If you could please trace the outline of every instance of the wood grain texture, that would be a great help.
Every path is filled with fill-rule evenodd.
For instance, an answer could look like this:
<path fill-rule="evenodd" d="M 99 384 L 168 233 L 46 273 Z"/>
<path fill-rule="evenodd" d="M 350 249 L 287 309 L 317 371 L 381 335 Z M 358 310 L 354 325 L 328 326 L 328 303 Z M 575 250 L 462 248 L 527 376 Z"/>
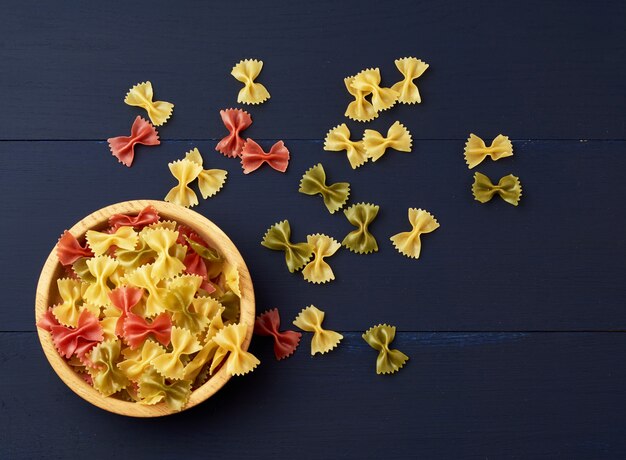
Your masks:
<path fill-rule="evenodd" d="M 265 133 L 260 137 L 316 138 L 341 121 L 349 100 L 342 79 L 368 67 L 380 67 L 386 84 L 392 84 L 401 78 L 392 60 L 415 55 L 431 65 L 419 82 L 424 102 L 417 107 L 398 107 L 392 112 L 402 120 L 413 119 L 419 127 L 413 136 L 423 139 L 463 139 L 469 130 L 501 129 L 516 138 L 616 139 L 625 136 L 623 82 L 626 78 L 626 33 L 623 27 L 626 5 L 622 0 L 606 0 L 600 3 L 564 0 L 547 2 L 539 0 L 492 2 L 485 0 L 462 2 L 451 0 L 397 0 L 393 4 L 357 1 L 259 2 L 252 0 L 225 2 L 189 1 L 183 7 L 166 0 L 143 2 L 110 1 L 78 7 L 63 1 L 3 0 L 5 13 L 0 20 L 1 47 L 0 99 L 6 118 L 0 126 L 0 139 L 102 139 L 126 133 L 139 110 L 122 104 L 125 93 L 133 84 L 149 79 L 154 85 L 156 97 L 176 104 L 171 121 L 159 131 L 164 139 L 214 138 L 221 133 L 221 127 L 209 125 L 217 110 L 235 105 L 240 84 L 228 74 L 235 63 L 244 58 L 260 58 L 266 63 L 260 78 L 272 95 L 270 102 L 255 109 L 254 133 Z"/>
<path fill-rule="evenodd" d="M 0 400 L 4 413 L 20 415 L 0 418 L 0 439 L 4 458 L 65 458 L 88 452 L 91 458 L 110 458 L 112 443 L 122 447 L 127 458 L 207 458 L 245 459 L 253 453 L 255 458 L 346 459 L 356 458 L 431 459 L 537 458 L 542 459 L 617 459 L 626 456 L 626 429 L 623 422 L 626 370 L 623 365 L 626 333 L 604 333 L 399 333 L 393 345 L 411 357 L 400 373 L 385 377 L 375 374 L 376 352 L 365 344 L 359 334 L 347 333 L 341 346 L 324 357 L 309 357 L 309 334 L 293 357 L 279 363 L 273 356 L 271 341 L 254 337 L 251 350 L 261 359 L 261 365 L 250 375 L 235 378 L 211 399 L 179 415 L 157 419 L 131 419 L 104 412 L 79 399 L 58 380 L 41 354 L 35 333 L 4 333 L 0 335 L 0 360 L 5 378 L 0 379 Z"/>

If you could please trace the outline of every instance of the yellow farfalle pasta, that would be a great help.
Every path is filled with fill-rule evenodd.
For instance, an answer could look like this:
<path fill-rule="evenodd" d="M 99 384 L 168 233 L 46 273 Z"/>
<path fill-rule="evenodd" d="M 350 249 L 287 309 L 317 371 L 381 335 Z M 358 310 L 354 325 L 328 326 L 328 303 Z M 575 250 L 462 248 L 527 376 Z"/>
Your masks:
<path fill-rule="evenodd" d="M 237 102 L 247 104 L 259 104 L 264 102 L 270 98 L 270 94 L 266 88 L 261 84 L 254 81 L 261 72 L 263 65 L 262 61 L 254 59 L 245 59 L 236 64 L 232 69 L 231 73 L 236 79 L 245 85 L 238 93 Z"/>
<path fill-rule="evenodd" d="M 369 159 L 365 151 L 365 146 L 362 140 L 356 141 L 350 140 L 350 131 L 346 124 L 344 123 L 333 128 L 327 133 L 324 144 L 324 150 L 329 151 L 343 151 L 345 150 L 352 169 L 356 169 L 366 163 Z"/>
<path fill-rule="evenodd" d="M 198 204 L 198 199 L 196 194 L 188 185 L 199 176 L 202 171 L 202 166 L 194 162 L 187 159 L 183 159 L 172 162 L 168 164 L 171 173 L 178 181 L 178 185 L 174 187 L 169 191 L 164 200 L 170 202 L 186 207 L 191 207 Z"/>
<path fill-rule="evenodd" d="M 155 341 L 148 339 L 142 345 L 139 349 L 134 351 L 129 348 L 124 349 L 122 352 L 125 358 L 126 359 L 117 365 L 120 370 L 131 380 L 135 381 L 139 380 L 141 376 L 150 365 L 152 360 L 165 353 L 165 349 Z"/>
<path fill-rule="evenodd" d="M 410 152 L 412 145 L 412 138 L 410 133 L 407 128 L 397 120 L 388 130 L 386 138 L 378 131 L 365 129 L 363 140 L 367 156 L 375 162 L 383 156 L 388 148 L 403 152 Z"/>
<path fill-rule="evenodd" d="M 487 156 L 491 157 L 494 162 L 502 158 L 508 157 L 513 155 L 513 148 L 512 143 L 508 137 L 500 134 L 494 139 L 489 147 L 487 147 L 484 141 L 479 137 L 471 133 L 465 145 L 464 153 L 465 159 L 469 169 L 473 168 L 484 161 Z"/>
<path fill-rule="evenodd" d="M 368 92 L 356 89 L 352 84 L 354 81 L 355 76 L 344 78 L 344 83 L 348 91 L 355 99 L 354 101 L 350 102 L 344 115 L 352 120 L 364 122 L 370 121 L 378 117 L 378 113 L 374 108 L 371 102 L 366 99 Z"/>
<path fill-rule="evenodd" d="M 129 226 L 121 226 L 113 233 L 105 233 L 92 230 L 88 230 L 85 235 L 87 243 L 95 255 L 98 256 L 106 253 L 111 246 L 115 246 L 121 249 L 129 251 L 134 250 L 138 240 L 138 234 Z"/>
<path fill-rule="evenodd" d="M 153 276 L 153 265 L 143 265 L 125 277 L 128 284 L 141 288 L 146 290 L 148 294 L 143 309 L 142 314 L 147 317 L 152 317 L 165 311 L 164 305 L 170 304 L 169 295 L 169 290 L 158 283 L 158 279 Z"/>
<path fill-rule="evenodd" d="M 99 307 L 104 306 L 110 303 L 108 295 L 111 291 L 108 282 L 111 277 L 116 271 L 119 263 L 114 259 L 108 256 L 101 255 L 87 260 L 86 262 L 88 269 L 95 281 L 87 287 L 83 295 L 85 300 L 94 305 Z"/>
<path fill-rule="evenodd" d="M 418 89 L 413 81 L 422 75 L 430 65 L 414 57 L 405 57 L 394 61 L 397 68 L 404 77 L 404 79 L 393 85 L 392 88 L 394 90 L 399 94 L 398 98 L 398 102 L 406 104 L 410 104 L 421 103 L 421 97 Z"/>
<path fill-rule="evenodd" d="M 268 229 L 261 243 L 265 247 L 274 250 L 285 252 L 285 261 L 291 273 L 300 269 L 308 262 L 312 254 L 312 249 L 308 243 L 291 243 L 290 239 L 291 235 L 290 223 L 285 220 L 275 224 Z"/>
<path fill-rule="evenodd" d="M 163 376 L 170 379 L 183 379 L 184 375 L 184 366 L 181 357 L 201 351 L 202 347 L 196 338 L 189 330 L 178 327 L 172 327 L 171 334 L 171 341 L 172 351 L 164 353 L 151 361 L 154 368 Z"/>
<path fill-rule="evenodd" d="M 163 228 L 149 229 L 142 233 L 142 237 L 145 242 L 152 250 L 156 252 L 157 256 L 154 262 L 151 276 L 159 280 L 175 276 L 182 272 L 186 267 L 180 257 L 177 257 L 176 250 L 186 251 L 184 247 L 176 243 L 178 236 L 176 231 Z"/>
<path fill-rule="evenodd" d="M 197 176 L 199 189 L 203 198 L 206 199 L 216 194 L 221 190 L 225 183 L 227 176 L 227 171 L 220 169 L 209 169 L 205 170 L 203 169 Z M 203 159 L 198 149 L 195 148 L 186 153 L 185 159 L 192 161 L 202 167 L 203 165 Z"/>
<path fill-rule="evenodd" d="M 83 295 L 88 285 L 78 280 L 67 278 L 57 279 L 58 292 L 62 302 L 52 307 L 52 313 L 60 323 L 67 326 L 77 327 L 78 319 L 83 310 L 87 309 L 97 317 L 100 311 L 100 307 L 87 303 L 83 303 Z"/>
<path fill-rule="evenodd" d="M 512 205 L 517 206 L 520 200 L 522 193 L 522 188 L 518 177 L 510 174 L 501 178 L 496 186 L 486 175 L 476 172 L 474 176 L 474 181 L 472 190 L 475 200 L 484 203 L 490 201 L 495 194 L 499 195 L 502 199 Z"/>
<path fill-rule="evenodd" d="M 173 112 L 174 104 L 163 101 L 153 101 L 153 90 L 151 82 L 147 81 L 133 86 L 128 92 L 124 100 L 125 103 L 132 106 L 136 106 L 144 108 L 147 112 L 150 119 L 155 126 L 161 126 L 167 121 Z"/>
<path fill-rule="evenodd" d="M 413 229 L 408 232 L 404 232 L 393 235 L 390 239 L 398 251 L 402 254 L 408 257 L 417 259 L 420 255 L 421 249 L 421 240 L 420 235 L 434 231 L 440 226 L 436 219 L 428 212 L 422 209 L 410 208 L 408 211 L 408 217 Z"/>
<path fill-rule="evenodd" d="M 311 355 L 318 353 L 324 354 L 338 346 L 343 337 L 342 335 L 334 331 L 322 329 L 322 325 L 325 313 L 312 305 L 301 311 L 293 322 L 294 325 L 305 331 L 314 333 L 311 343 Z"/>
<path fill-rule="evenodd" d="M 223 265 L 222 272 L 224 275 L 227 288 L 231 290 L 237 297 L 241 298 L 240 283 L 239 273 L 236 267 L 228 262 L 226 260 Z"/>
<path fill-rule="evenodd" d="M 299 192 L 308 195 L 318 195 L 322 196 L 325 206 L 331 214 L 342 208 L 347 201 L 350 193 L 350 184 L 346 182 L 340 182 L 329 185 L 326 184 L 326 174 L 322 164 L 320 162 L 305 172 L 300 182 Z"/>
<path fill-rule="evenodd" d="M 324 259 L 333 255 L 342 245 L 333 238 L 322 234 L 307 235 L 307 242 L 313 249 L 313 260 L 305 266 L 302 273 L 305 280 L 314 283 L 325 283 L 335 279 L 332 269 Z"/>
<path fill-rule="evenodd" d="M 220 349 L 230 353 L 226 359 L 226 372 L 232 375 L 243 375 L 253 370 L 260 362 L 254 355 L 242 349 L 243 342 L 245 341 L 247 328 L 246 324 L 240 323 L 227 326 L 217 332 L 213 339 Z"/>
<path fill-rule="evenodd" d="M 168 285 L 169 293 L 169 302 L 163 306 L 172 313 L 172 318 L 177 326 L 185 328 L 194 333 L 200 332 L 208 325 L 208 318 L 202 316 L 202 312 L 197 312 L 192 304 L 196 293 L 202 282 L 202 277 L 195 275 L 183 275 L 172 280 Z"/>
<path fill-rule="evenodd" d="M 99 323 L 102 328 L 104 340 L 113 340 L 117 338 L 116 327 L 117 327 L 117 323 L 119 319 L 118 317 L 110 317 L 105 314 L 105 318 L 100 319 Z"/>
<path fill-rule="evenodd" d="M 372 94 L 372 105 L 375 111 L 378 112 L 386 110 L 393 106 L 397 101 L 399 95 L 397 91 L 391 88 L 384 88 L 380 86 L 381 79 L 380 70 L 376 68 L 374 69 L 367 69 L 362 71 L 355 76 L 350 84 L 351 87 L 366 94 Z"/>
<path fill-rule="evenodd" d="M 391 326 L 384 324 L 380 324 L 367 330 L 362 337 L 370 346 L 379 352 L 376 363 L 376 374 L 389 374 L 397 372 L 406 362 L 410 358 L 399 350 L 389 348 L 389 346 L 394 339 L 396 330 L 395 326 Z"/>
<path fill-rule="evenodd" d="M 138 393 L 141 399 L 139 402 L 148 405 L 153 405 L 158 403 L 164 401 L 169 408 L 176 411 L 180 411 L 186 404 L 191 394 L 191 381 L 185 380 L 166 382 L 164 377 L 153 369 L 149 369 L 148 371 L 143 373 L 139 381 L 138 388 Z"/>
<path fill-rule="evenodd" d="M 350 251 L 361 254 L 365 254 L 378 251 L 378 247 L 376 239 L 369 231 L 369 226 L 376 217 L 380 206 L 367 203 L 358 203 L 344 210 L 344 213 L 349 222 L 357 228 L 348 234 L 342 241 L 342 245 L 348 248 Z"/>
<path fill-rule="evenodd" d="M 120 359 L 121 343 L 119 340 L 109 340 L 96 345 L 91 352 L 91 361 L 94 365 L 88 369 L 93 381 L 93 385 L 99 392 L 105 396 L 109 396 L 119 391 L 127 386 L 129 382 L 125 375 L 117 366 Z"/>

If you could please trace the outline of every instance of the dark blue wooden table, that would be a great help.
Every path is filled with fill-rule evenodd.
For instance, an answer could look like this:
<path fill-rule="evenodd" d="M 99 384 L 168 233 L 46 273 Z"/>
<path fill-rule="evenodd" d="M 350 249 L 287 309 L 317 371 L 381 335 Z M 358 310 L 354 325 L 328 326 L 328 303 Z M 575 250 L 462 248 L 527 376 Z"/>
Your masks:
<path fill-rule="evenodd" d="M 0 21 L 0 159 L 2 307 L 0 311 L 0 457 L 5 458 L 357 458 L 624 458 L 626 454 L 626 282 L 626 219 L 625 34 L 626 9 L 623 1 L 521 1 L 271 2 L 115 2 L 83 3 L 3 0 Z M 123 418 L 90 406 L 66 388 L 46 362 L 35 333 L 33 306 L 36 281 L 44 260 L 62 230 L 93 210 L 118 201 L 141 198 L 161 199 L 172 184 L 166 164 L 196 145 L 209 165 L 230 171 L 224 192 L 195 208 L 223 228 L 240 248 L 251 270 L 260 311 L 277 305 L 286 321 L 311 302 L 327 312 L 327 325 L 346 335 L 341 347 L 326 356 L 310 358 L 308 336 L 293 358 L 276 363 L 267 340 L 255 339 L 251 348 L 263 363 L 252 375 L 234 379 L 208 402 L 176 416 L 151 420 Z M 395 107 L 367 126 L 383 130 L 397 119 L 410 128 L 414 139 L 413 154 L 390 153 L 381 161 L 352 172 L 344 156 L 322 150 L 326 130 L 342 122 L 348 100 L 342 79 L 364 68 L 379 66 L 388 81 L 396 78 L 393 59 L 413 55 L 431 64 L 419 82 L 423 104 Z M 287 272 L 280 256 L 258 244 L 267 226 L 288 217 L 297 239 L 316 231 L 342 238 L 351 228 L 342 215 L 329 216 L 319 200 L 296 193 L 302 172 L 321 161 L 333 179 L 352 182 L 352 200 L 379 203 L 382 211 L 371 229 L 380 242 L 380 252 L 364 257 L 341 250 L 331 261 L 338 280 L 316 287 Z M 229 75 L 232 64 L 249 56 L 266 62 L 261 78 L 273 96 L 268 103 L 250 109 L 255 122 L 246 134 L 266 145 L 283 138 L 293 155 L 285 176 L 266 169 L 244 177 L 237 163 L 214 152 L 215 142 L 225 133 L 217 111 L 234 105 L 240 84 Z M 126 134 L 134 117 L 143 112 L 121 102 L 128 87 L 144 79 L 153 81 L 158 98 L 176 103 L 173 119 L 160 129 L 162 146 L 141 149 L 131 170 L 119 165 L 110 155 L 105 138 Z M 472 174 L 462 161 L 463 144 L 471 131 L 489 140 L 501 132 L 514 139 L 515 157 L 478 167 L 494 179 L 511 172 L 521 178 L 525 193 L 518 209 L 497 200 L 482 206 L 471 197 Z M 374 373 L 375 352 L 359 337 L 363 330 L 380 321 L 398 325 L 397 346 L 412 358 L 404 370 L 390 377 Z M 435 213 L 442 227 L 428 237 L 419 262 L 399 256 L 387 238 L 407 226 L 406 208 L 423 207 Z M 348 122 L 358 136 L 364 126 Z"/>

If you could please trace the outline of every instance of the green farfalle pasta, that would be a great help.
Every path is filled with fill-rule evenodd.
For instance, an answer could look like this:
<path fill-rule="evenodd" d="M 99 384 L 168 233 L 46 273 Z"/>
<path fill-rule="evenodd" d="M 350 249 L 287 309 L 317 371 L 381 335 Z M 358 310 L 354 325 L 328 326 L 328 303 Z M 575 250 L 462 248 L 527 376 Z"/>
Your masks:
<path fill-rule="evenodd" d="M 309 260 L 312 255 L 313 249 L 308 243 L 291 243 L 291 230 L 289 222 L 286 219 L 270 227 L 266 233 L 261 244 L 270 249 L 285 252 L 285 259 L 288 269 L 292 273 L 301 269 Z"/>
<path fill-rule="evenodd" d="M 361 254 L 365 254 L 378 251 L 378 247 L 376 239 L 369 231 L 369 226 L 376 217 L 380 206 L 367 203 L 358 203 L 344 210 L 344 213 L 349 222 L 357 228 L 351 232 L 343 239 L 342 244 L 351 251 Z"/>
<path fill-rule="evenodd" d="M 329 185 L 326 184 L 326 174 L 322 164 L 319 163 L 305 172 L 300 182 L 299 192 L 308 195 L 321 195 L 328 211 L 332 214 L 343 207 L 347 201 L 350 193 L 350 184 L 346 182 L 340 182 Z"/>
<path fill-rule="evenodd" d="M 109 396 L 125 388 L 130 383 L 123 371 L 119 369 L 117 365 L 120 360 L 121 348 L 121 342 L 118 340 L 109 340 L 96 345 L 91 352 L 91 362 L 94 364 L 89 369 L 93 382 L 93 386 L 104 396 Z"/>
<path fill-rule="evenodd" d="M 191 392 L 191 386 L 192 382 L 188 380 L 176 380 L 166 383 L 165 378 L 153 369 L 143 373 L 139 381 L 138 388 L 138 393 L 141 398 L 140 403 L 148 405 L 153 405 L 158 403 L 164 401 L 170 409 L 180 411 L 185 405 L 189 399 Z"/>
<path fill-rule="evenodd" d="M 512 205 L 517 206 L 520 200 L 522 192 L 521 184 L 518 177 L 510 174 L 501 178 L 496 186 L 486 175 L 476 172 L 474 176 L 474 182 L 472 186 L 472 190 L 475 200 L 484 203 L 490 201 L 495 194 L 499 195 L 503 200 Z"/>
<path fill-rule="evenodd" d="M 379 352 L 376 362 L 376 370 L 377 374 L 387 374 L 394 373 L 404 366 L 409 357 L 398 350 L 388 348 L 395 337 L 396 327 L 385 324 L 379 324 L 368 329 L 362 336 L 365 341 L 373 348 Z"/>

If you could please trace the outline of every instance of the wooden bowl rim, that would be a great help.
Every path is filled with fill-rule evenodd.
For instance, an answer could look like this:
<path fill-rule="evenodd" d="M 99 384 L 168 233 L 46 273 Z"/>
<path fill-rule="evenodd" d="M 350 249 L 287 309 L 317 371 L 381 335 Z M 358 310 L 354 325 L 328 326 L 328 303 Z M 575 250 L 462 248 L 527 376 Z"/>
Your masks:
<path fill-rule="evenodd" d="M 238 269 L 240 278 L 240 288 L 242 295 L 240 303 L 240 321 L 247 325 L 246 336 L 242 346 L 244 350 L 248 349 L 252 337 L 255 315 L 255 302 L 252 282 L 249 271 L 239 251 L 227 235 L 209 219 L 194 211 L 166 202 L 154 200 L 132 200 L 106 206 L 86 216 L 68 230 L 79 239 L 88 230 L 94 228 L 98 229 L 106 226 L 111 215 L 119 213 L 125 214 L 136 213 L 150 205 L 157 209 L 162 220 L 172 220 L 189 226 L 211 245 L 220 251 L 225 258 Z M 57 374 L 69 388 L 81 397 L 96 406 L 113 413 L 136 417 L 156 417 L 178 413 L 170 409 L 163 403 L 152 405 L 145 405 L 104 396 L 86 382 L 70 367 L 56 350 L 50 333 L 37 327 L 39 339 L 48 361 Z M 44 264 L 38 282 L 35 303 L 35 316 L 36 322 L 50 305 L 50 293 L 61 268 L 56 253 L 57 245 L 55 245 Z M 222 366 L 206 383 L 192 392 L 189 400 L 183 410 L 189 409 L 204 401 L 217 392 L 231 377 L 226 371 L 226 367 Z"/>

